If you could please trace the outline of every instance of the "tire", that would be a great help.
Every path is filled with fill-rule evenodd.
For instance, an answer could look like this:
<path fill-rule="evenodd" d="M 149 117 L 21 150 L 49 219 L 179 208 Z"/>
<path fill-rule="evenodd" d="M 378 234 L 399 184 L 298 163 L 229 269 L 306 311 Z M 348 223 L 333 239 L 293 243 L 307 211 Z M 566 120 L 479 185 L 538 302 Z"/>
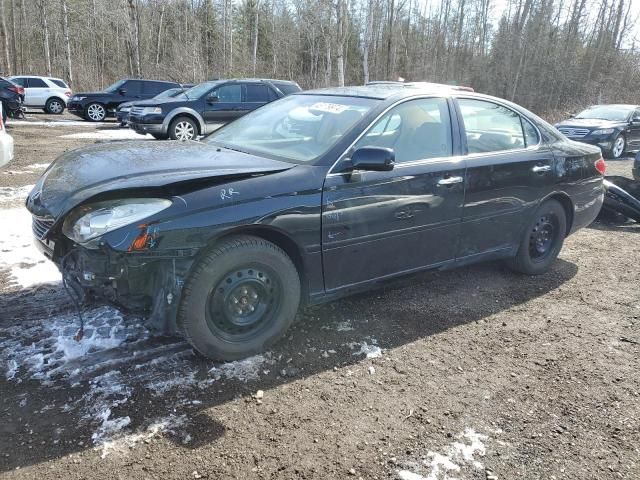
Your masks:
<path fill-rule="evenodd" d="M 106 117 L 106 110 L 103 104 L 97 103 L 92 103 L 86 106 L 85 113 L 85 120 L 93 122 L 102 122 Z"/>
<path fill-rule="evenodd" d="M 65 109 L 65 105 L 63 101 L 58 98 L 52 98 L 46 101 L 45 107 L 45 111 L 50 114 L 59 115 L 63 113 Z"/>
<path fill-rule="evenodd" d="M 166 140 L 169 138 L 167 134 L 160 134 L 154 133 L 156 134 L 150 134 L 152 135 L 154 139 L 159 140 Z"/>
<path fill-rule="evenodd" d="M 516 256 L 506 262 L 509 267 L 518 272 L 530 275 L 538 275 L 548 272 L 562 248 L 567 229 L 566 213 L 562 205 L 556 200 L 551 199 L 544 202 L 538 207 L 532 219 L 524 231 Z"/>
<path fill-rule="evenodd" d="M 2 120 L 3 124 L 6 124 L 8 114 L 6 105 L 3 101 L 2 106 Z"/>
<path fill-rule="evenodd" d="M 191 118 L 182 116 L 173 120 L 170 125 L 168 133 L 170 138 L 173 140 L 195 140 L 198 134 L 198 129 L 196 123 Z"/>
<path fill-rule="evenodd" d="M 620 133 L 614 140 L 611 148 L 607 153 L 607 157 L 613 159 L 618 159 L 622 157 L 626 149 L 626 138 L 624 134 Z"/>
<path fill-rule="evenodd" d="M 178 314 L 178 323 L 185 337 L 197 352 L 212 359 L 228 361 L 243 358 L 264 351 L 282 336 L 294 321 L 300 302 L 300 280 L 296 267 L 284 251 L 274 244 L 261 238 L 250 236 L 236 236 L 223 241 L 206 254 L 195 266 L 185 284 Z"/>

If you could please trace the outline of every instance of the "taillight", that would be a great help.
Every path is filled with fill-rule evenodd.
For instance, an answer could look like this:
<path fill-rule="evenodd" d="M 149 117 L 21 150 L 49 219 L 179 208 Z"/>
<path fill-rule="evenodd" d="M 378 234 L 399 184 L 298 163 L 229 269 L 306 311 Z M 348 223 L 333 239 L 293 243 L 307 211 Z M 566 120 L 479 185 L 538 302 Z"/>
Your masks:
<path fill-rule="evenodd" d="M 605 161 L 601 156 L 595 163 L 594 165 L 596 169 L 601 175 L 605 175 L 607 165 Z"/>
<path fill-rule="evenodd" d="M 24 88 L 19 86 L 11 86 L 13 87 L 9 87 L 8 90 L 12 91 L 17 94 L 22 95 L 24 95 Z"/>
<path fill-rule="evenodd" d="M 64 92 L 65 96 L 70 97 L 71 97 L 72 93 L 70 90 L 68 90 Z"/>

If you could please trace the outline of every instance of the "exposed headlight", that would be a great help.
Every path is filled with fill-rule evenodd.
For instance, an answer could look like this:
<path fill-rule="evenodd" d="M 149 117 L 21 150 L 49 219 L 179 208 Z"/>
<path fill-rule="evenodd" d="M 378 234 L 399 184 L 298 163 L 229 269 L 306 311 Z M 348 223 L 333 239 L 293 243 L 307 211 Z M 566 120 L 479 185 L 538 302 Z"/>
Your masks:
<path fill-rule="evenodd" d="M 137 199 L 133 198 L 101 202 L 83 206 L 77 208 L 68 215 L 63 224 L 63 233 L 70 239 L 80 244 L 85 244 L 91 240 L 109 232 L 151 216 L 169 207 L 172 202 L 166 199 L 141 198 Z"/>
<path fill-rule="evenodd" d="M 81 101 L 87 98 L 86 96 L 74 96 L 73 98 L 72 96 L 72 101 Z"/>
<path fill-rule="evenodd" d="M 132 107 L 123 107 L 119 109 L 121 110 L 119 111 L 124 112 L 129 112 L 131 108 Z"/>
<path fill-rule="evenodd" d="M 592 132 L 592 135 L 608 135 L 613 133 L 615 129 L 611 128 L 605 128 L 607 129 L 602 129 L 596 130 Z"/>
<path fill-rule="evenodd" d="M 145 114 L 157 114 L 162 113 L 162 111 L 161 107 L 144 107 L 142 113 Z"/>

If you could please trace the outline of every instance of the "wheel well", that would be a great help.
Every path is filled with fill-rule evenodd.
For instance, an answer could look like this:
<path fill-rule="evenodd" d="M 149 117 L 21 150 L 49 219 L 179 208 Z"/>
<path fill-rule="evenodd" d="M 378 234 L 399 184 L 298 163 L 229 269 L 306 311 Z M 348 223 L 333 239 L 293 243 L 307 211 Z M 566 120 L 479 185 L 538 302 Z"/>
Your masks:
<path fill-rule="evenodd" d="M 49 97 L 46 101 L 45 104 L 52 100 L 58 100 L 64 103 L 64 100 L 57 96 L 51 96 L 53 97 Z"/>
<path fill-rule="evenodd" d="M 568 236 L 571 231 L 572 226 L 574 218 L 574 208 L 573 204 L 571 200 L 567 195 L 563 194 L 555 194 L 549 197 L 549 199 L 553 199 L 559 202 L 563 207 L 565 211 L 567 223 L 566 221 L 566 236 Z"/>
<path fill-rule="evenodd" d="M 191 119 L 195 124 L 198 131 L 198 134 L 201 135 L 202 133 L 200 123 L 196 117 L 189 113 L 181 113 L 183 112 L 179 113 L 173 117 L 169 123 L 169 125 L 173 124 L 175 121 L 182 117 L 185 117 Z"/>

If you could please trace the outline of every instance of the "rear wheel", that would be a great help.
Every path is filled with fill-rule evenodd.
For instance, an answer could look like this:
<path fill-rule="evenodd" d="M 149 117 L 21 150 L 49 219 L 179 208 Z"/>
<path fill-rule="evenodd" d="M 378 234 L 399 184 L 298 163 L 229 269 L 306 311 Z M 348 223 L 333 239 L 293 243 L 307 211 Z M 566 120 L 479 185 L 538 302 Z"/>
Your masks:
<path fill-rule="evenodd" d="M 294 264 L 284 251 L 272 243 L 260 238 L 251 236 L 239 236 L 223 241 L 201 259 L 185 284 L 178 320 L 186 339 L 201 355 L 220 360 L 235 360 L 261 352 L 281 337 L 293 322 L 300 302 L 300 279 Z"/>
<path fill-rule="evenodd" d="M 2 121 L 4 125 L 6 122 L 8 113 L 6 104 L 3 101 L 2 104 Z"/>
<path fill-rule="evenodd" d="M 187 117 L 179 117 L 172 121 L 169 127 L 169 137 L 174 140 L 194 140 L 198 133 L 197 127 L 194 121 Z"/>
<path fill-rule="evenodd" d="M 57 98 L 50 98 L 46 103 L 45 107 L 45 111 L 50 114 L 54 114 L 58 115 L 63 113 L 65 108 L 64 102 Z"/>
<path fill-rule="evenodd" d="M 525 230 L 516 256 L 508 261 L 509 267 L 516 271 L 531 275 L 543 274 L 548 271 L 560 252 L 566 235 L 566 214 L 562 205 L 556 200 L 547 200 L 539 206 L 532 220 Z"/>
<path fill-rule="evenodd" d="M 104 120 L 106 116 L 106 111 L 105 107 L 101 104 L 97 103 L 90 103 L 86 108 L 85 112 L 85 116 L 86 120 L 94 122 L 100 122 Z"/>

